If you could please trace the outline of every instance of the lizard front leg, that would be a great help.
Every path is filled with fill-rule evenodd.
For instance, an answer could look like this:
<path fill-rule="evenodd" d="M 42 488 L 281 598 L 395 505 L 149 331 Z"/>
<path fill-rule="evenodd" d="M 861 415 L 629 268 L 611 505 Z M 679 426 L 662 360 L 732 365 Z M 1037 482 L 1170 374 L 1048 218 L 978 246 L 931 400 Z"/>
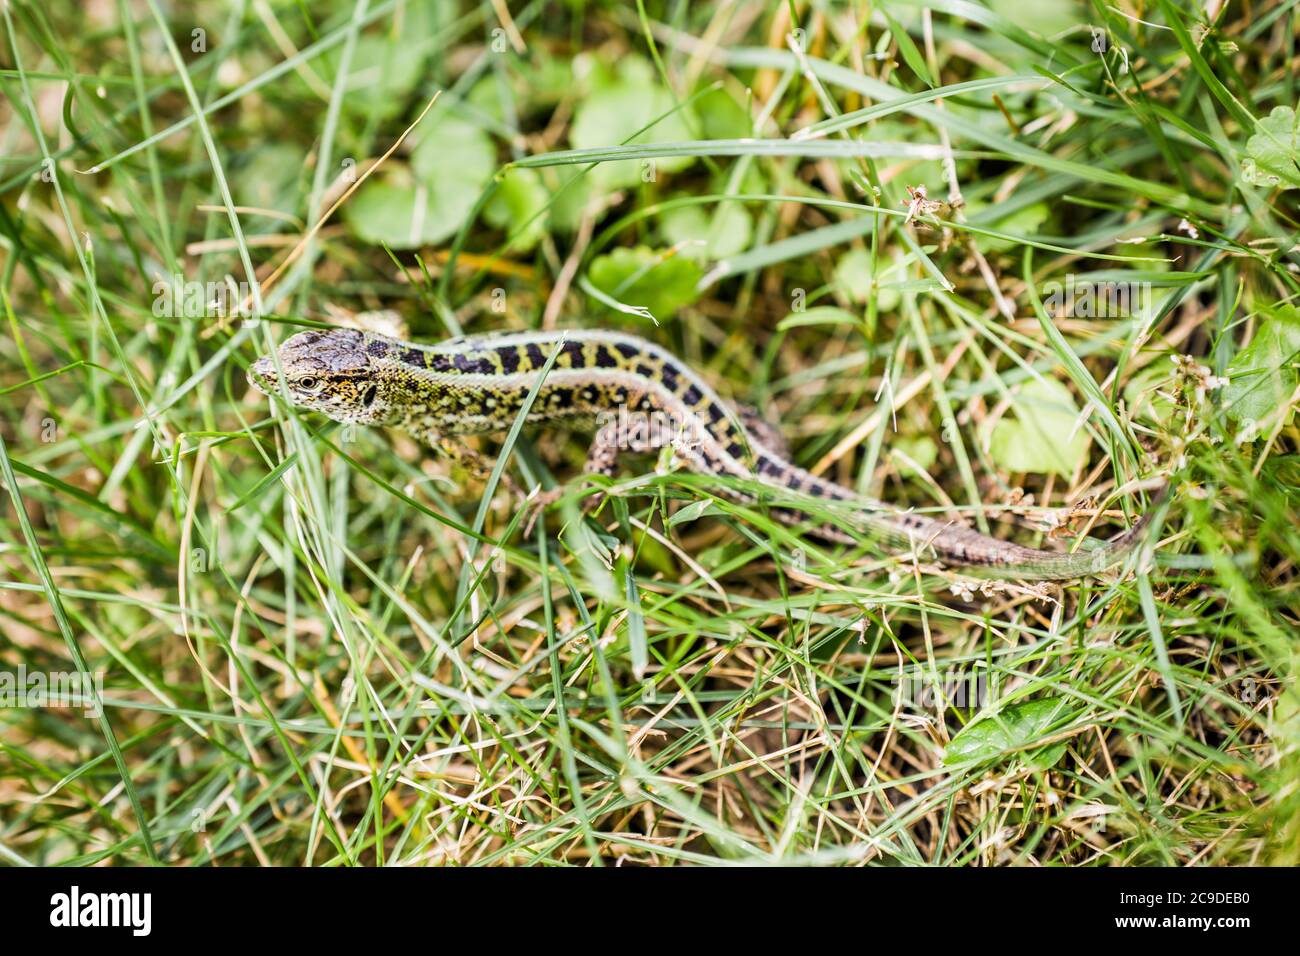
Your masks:
<path fill-rule="evenodd" d="M 447 458 L 454 467 L 459 467 L 472 477 L 482 481 L 487 481 L 493 469 L 493 463 L 479 452 L 465 444 L 460 438 L 442 433 L 431 427 L 419 426 L 408 429 L 412 436 L 433 448 Z M 527 496 L 507 472 L 503 471 L 499 480 L 512 494 L 521 499 Z"/>

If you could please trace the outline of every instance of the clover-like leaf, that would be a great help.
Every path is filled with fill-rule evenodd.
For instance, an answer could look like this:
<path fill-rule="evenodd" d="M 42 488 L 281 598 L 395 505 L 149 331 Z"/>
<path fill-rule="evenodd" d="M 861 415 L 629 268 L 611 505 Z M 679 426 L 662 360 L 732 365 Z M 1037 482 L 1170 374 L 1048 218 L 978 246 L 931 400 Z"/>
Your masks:
<path fill-rule="evenodd" d="M 379 178 L 367 181 L 345 207 L 347 223 L 360 238 L 402 249 L 441 242 L 454 234 L 462 225 L 496 166 L 495 151 L 491 139 L 475 124 L 449 113 L 429 117 L 413 152 L 409 169 L 390 161 Z"/>
<path fill-rule="evenodd" d="M 900 291 L 892 286 L 905 277 L 905 271 L 900 262 L 892 261 L 878 257 L 873 269 L 872 253 L 862 249 L 851 249 L 841 256 L 834 269 L 835 286 L 851 301 L 857 303 L 866 303 L 874 294 L 877 298 L 877 309 L 886 312 L 896 309 L 901 299 Z"/>
<path fill-rule="evenodd" d="M 702 136 L 708 139 L 736 139 L 750 136 L 753 131 L 753 120 L 743 106 L 734 99 L 729 92 L 721 88 L 715 88 L 703 94 L 693 101 L 694 111 L 699 116 Z"/>
<path fill-rule="evenodd" d="M 524 168 L 512 168 L 505 173 L 497 190 L 484 208 L 484 218 L 491 224 L 502 229 L 510 236 L 514 236 L 512 248 L 520 252 L 532 249 L 545 233 L 547 219 L 543 212 L 549 199 L 549 193 L 535 170 Z"/>
<path fill-rule="evenodd" d="M 476 124 L 451 112 L 429 116 L 417 131 L 417 141 L 411 157 L 411 166 L 416 176 L 432 189 L 442 188 L 447 191 L 468 189 L 474 193 L 466 198 L 467 205 L 472 206 L 480 189 L 496 169 L 495 149 L 488 134 Z"/>
<path fill-rule="evenodd" d="M 412 177 L 404 168 L 395 166 L 378 179 L 369 180 L 345 207 L 347 224 L 360 239 L 377 244 L 383 243 L 394 249 L 409 249 L 440 242 L 454 233 L 472 206 L 473 194 L 466 205 L 461 194 L 430 188 Z"/>
<path fill-rule="evenodd" d="M 685 141 L 693 138 L 670 93 L 655 83 L 641 78 L 644 71 L 636 57 L 620 64 L 617 76 L 601 82 L 578 104 L 570 131 L 570 144 L 578 150 L 618 145 Z M 601 163 L 588 174 L 599 186 L 609 189 L 631 186 L 657 175 L 658 171 L 671 172 L 683 169 L 694 161 L 693 157 L 662 157 L 641 162 L 630 160 Z M 650 129 L 639 132 L 653 123 Z"/>
<path fill-rule="evenodd" d="M 365 34 L 357 39 L 351 60 L 344 106 L 349 113 L 382 120 L 394 117 L 404 108 L 407 98 L 423 75 L 429 48 L 407 42 L 400 36 Z M 326 52 L 321 58 L 325 74 L 330 77 L 337 71 L 341 58 L 341 47 Z"/>
<path fill-rule="evenodd" d="M 647 309 L 656 319 L 667 319 L 678 309 L 695 301 L 698 294 L 697 284 L 702 274 L 700 267 L 694 260 L 678 255 L 668 255 L 643 247 L 630 248 L 620 247 L 595 259 L 589 269 L 588 275 L 592 285 L 609 297 L 623 304 Z"/>
<path fill-rule="evenodd" d="M 1257 122 L 1255 133 L 1247 140 L 1246 149 L 1247 155 L 1242 162 L 1242 176 L 1247 183 L 1268 188 L 1280 187 L 1284 189 L 1300 188 L 1300 131 L 1295 110 L 1289 107 L 1278 106 L 1265 118 Z"/>
<path fill-rule="evenodd" d="M 711 215 L 701 207 L 693 205 L 674 209 L 664 214 L 662 228 L 664 236 L 669 242 L 682 245 L 681 254 L 692 258 L 723 259 L 741 252 L 749 245 L 752 233 L 752 225 L 749 213 L 738 203 L 722 203 L 713 208 Z"/>
<path fill-rule="evenodd" d="M 1222 389 L 1221 399 L 1228 414 L 1239 421 L 1257 421 L 1273 413 L 1291 401 L 1300 380 L 1297 364 L 1300 347 L 1300 309 L 1293 306 L 1282 306 L 1265 313 L 1258 325 L 1249 344 L 1235 355 L 1227 367 L 1228 384 Z M 1294 409 L 1286 415 L 1288 421 Z"/>
<path fill-rule="evenodd" d="M 988 451 L 994 462 L 1011 472 L 1055 473 L 1068 479 L 1086 460 L 1091 439 L 1079 418 L 1079 410 L 1069 390 L 1056 381 L 1034 379 L 1026 383 L 1013 397 L 1013 415 L 997 421 L 988 437 Z"/>
<path fill-rule="evenodd" d="M 237 203 L 244 206 L 296 213 L 305 158 L 304 150 L 296 145 L 280 142 L 272 142 L 259 147 L 238 167 L 233 177 L 234 196 Z"/>

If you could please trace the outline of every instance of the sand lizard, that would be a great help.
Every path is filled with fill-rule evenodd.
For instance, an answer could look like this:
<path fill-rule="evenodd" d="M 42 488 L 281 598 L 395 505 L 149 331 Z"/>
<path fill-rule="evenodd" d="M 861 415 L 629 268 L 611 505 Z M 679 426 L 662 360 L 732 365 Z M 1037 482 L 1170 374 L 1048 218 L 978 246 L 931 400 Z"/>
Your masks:
<path fill-rule="evenodd" d="M 282 393 L 273 356 L 260 357 L 249 369 L 249 381 L 264 394 L 286 394 L 293 405 L 317 411 L 338 422 L 395 427 L 463 459 L 455 436 L 505 431 L 513 424 L 553 349 L 560 349 L 529 410 L 528 424 L 578 424 L 603 421 L 589 454 L 587 470 L 613 476 L 621 452 L 650 452 L 671 441 L 678 457 L 694 472 L 745 479 L 794 496 L 795 507 L 786 502 L 773 511 L 787 521 L 807 520 L 796 504 L 800 495 L 845 507 L 844 524 L 894 550 L 905 549 L 970 569 L 1021 580 L 1069 579 L 1099 573 L 1121 562 L 1139 545 L 1146 517 L 1115 539 L 1093 550 L 1070 553 L 1035 549 L 992 538 L 956 522 L 919 515 L 866 498 L 792 464 L 774 430 L 754 414 L 727 405 L 703 379 L 663 348 L 631 335 L 604 331 L 520 332 L 464 337 L 425 346 L 352 329 L 299 332 L 281 344 L 277 354 L 285 385 Z M 817 533 L 838 540 L 854 540 L 838 528 L 822 526 Z M 620 410 L 632 427 L 615 427 L 609 418 Z M 753 498 L 727 483 L 720 491 L 733 497 Z"/>

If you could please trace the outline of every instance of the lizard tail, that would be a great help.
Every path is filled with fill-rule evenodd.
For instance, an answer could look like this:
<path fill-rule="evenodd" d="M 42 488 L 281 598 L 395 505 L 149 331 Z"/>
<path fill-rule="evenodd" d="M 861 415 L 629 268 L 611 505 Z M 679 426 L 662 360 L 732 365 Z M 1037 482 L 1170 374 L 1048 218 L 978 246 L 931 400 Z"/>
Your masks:
<path fill-rule="evenodd" d="M 1166 481 L 1155 494 L 1147 511 L 1132 527 L 1100 547 L 1085 551 L 1061 552 L 1030 548 L 985 535 L 963 524 L 900 510 L 859 495 L 847 488 L 798 468 L 768 449 L 760 447 L 758 472 L 762 479 L 800 495 L 817 499 L 821 504 L 834 503 L 844 508 L 842 524 L 822 527 L 814 533 L 829 540 L 850 543 L 857 539 L 848 529 L 874 539 L 885 548 L 938 557 L 941 561 L 962 567 L 966 574 L 1030 580 L 1069 580 L 1099 574 L 1125 561 L 1142 543 L 1153 515 L 1170 494 L 1170 485 Z M 804 519 L 798 507 L 781 511 L 793 521 Z"/>
<path fill-rule="evenodd" d="M 1011 577 L 1023 580 L 1069 580 L 1102 573 L 1123 563 L 1142 545 L 1153 517 L 1171 492 L 1167 482 L 1159 489 L 1145 513 L 1126 531 L 1099 547 L 1088 551 L 1060 552 L 1025 547 L 992 538 L 965 527 L 950 527 L 947 533 L 936 535 L 933 544 L 935 552 L 942 558 L 964 566 L 967 573 Z"/>

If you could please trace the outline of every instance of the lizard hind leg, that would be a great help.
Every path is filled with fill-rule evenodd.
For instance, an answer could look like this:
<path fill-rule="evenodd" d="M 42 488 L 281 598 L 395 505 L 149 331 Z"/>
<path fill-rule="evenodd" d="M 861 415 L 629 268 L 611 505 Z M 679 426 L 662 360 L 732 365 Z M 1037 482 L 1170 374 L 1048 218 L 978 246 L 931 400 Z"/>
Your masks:
<path fill-rule="evenodd" d="M 625 455 L 654 452 L 668 442 L 662 438 L 656 438 L 652 430 L 647 429 L 647 434 L 643 435 L 636 432 L 622 433 L 617 428 L 607 427 L 598 430 L 589 448 L 583 470 L 586 475 L 602 475 L 611 479 L 616 475 L 620 459 Z M 596 491 L 583 501 L 584 508 L 590 510 L 598 503 L 600 492 Z"/>
<path fill-rule="evenodd" d="M 467 445 L 459 438 L 428 430 L 414 430 L 410 431 L 414 437 L 433 448 L 447 458 L 454 467 L 459 467 L 473 478 L 486 482 L 490 476 L 494 466 L 484 455 Z M 520 499 L 525 497 L 524 492 L 508 473 L 503 470 L 500 476 L 500 482 L 511 494 Z"/>
<path fill-rule="evenodd" d="M 587 474 L 598 474 L 612 478 L 616 473 L 619 459 L 625 450 L 622 444 L 610 436 L 604 428 L 596 433 L 589 448 L 583 471 Z"/>
<path fill-rule="evenodd" d="M 667 439 L 650 428 L 625 430 L 608 424 L 597 431 L 589 448 L 583 471 L 586 475 L 602 475 L 611 479 L 617 474 L 620 457 L 626 454 L 637 454 L 653 452 L 667 444 Z M 533 514 L 529 516 L 528 528 L 530 529 L 538 514 L 563 495 L 564 488 L 556 487 L 535 495 L 532 500 Z M 595 491 L 585 497 L 582 503 L 583 510 L 592 512 L 598 504 L 601 492 Z"/>

